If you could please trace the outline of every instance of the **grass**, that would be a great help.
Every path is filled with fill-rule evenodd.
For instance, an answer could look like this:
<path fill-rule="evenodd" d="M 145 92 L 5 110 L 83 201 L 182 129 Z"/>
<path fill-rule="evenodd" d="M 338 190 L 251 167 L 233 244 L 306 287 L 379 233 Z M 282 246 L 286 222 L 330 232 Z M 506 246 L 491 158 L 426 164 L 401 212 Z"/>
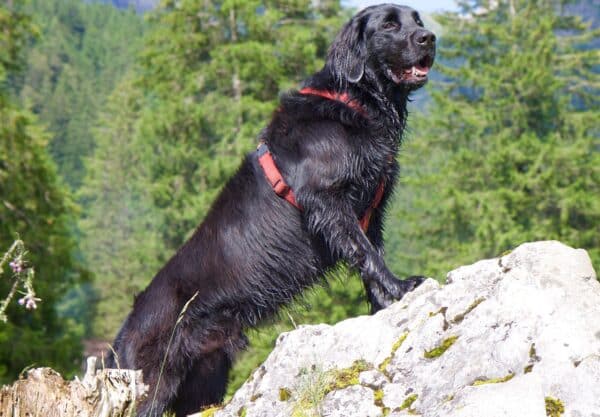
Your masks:
<path fill-rule="evenodd" d="M 188 308 L 191 303 L 198 295 L 198 290 L 192 297 L 186 302 L 181 311 L 173 327 L 161 365 L 156 385 L 154 391 L 150 409 L 148 414 L 152 415 L 156 401 L 156 398 L 168 356 L 170 349 L 175 333 L 176 329 L 182 320 Z"/>
<path fill-rule="evenodd" d="M 316 417 L 322 415 L 319 408 L 322 401 L 327 394 L 333 391 L 339 390 L 359 384 L 359 373 L 373 368 L 372 365 L 363 360 L 356 360 L 350 367 L 325 371 L 319 369 L 315 369 L 309 372 L 304 372 L 298 386 L 295 390 L 294 400 L 294 407 L 291 414 L 292 417 Z M 290 398 L 285 394 L 286 401 Z M 280 399 L 281 397 L 281 387 L 280 389 Z"/>

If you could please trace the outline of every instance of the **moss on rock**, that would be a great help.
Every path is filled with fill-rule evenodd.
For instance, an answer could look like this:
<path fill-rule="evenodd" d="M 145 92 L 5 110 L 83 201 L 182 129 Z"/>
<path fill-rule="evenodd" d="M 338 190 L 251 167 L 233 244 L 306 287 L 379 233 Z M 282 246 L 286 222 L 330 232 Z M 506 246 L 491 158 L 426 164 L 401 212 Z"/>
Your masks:
<path fill-rule="evenodd" d="M 279 390 L 279 401 L 285 402 L 286 401 L 290 400 L 290 399 L 292 395 L 291 391 L 287 388 L 285 387 L 280 387 Z"/>
<path fill-rule="evenodd" d="M 374 404 L 379 407 L 384 407 L 383 399 L 384 395 L 384 394 L 382 389 L 376 389 L 378 390 L 374 390 Z"/>
<path fill-rule="evenodd" d="M 443 341 L 440 345 L 428 351 L 424 351 L 424 357 L 428 359 L 436 358 L 440 356 L 454 344 L 458 338 L 458 336 L 451 336 Z"/>
<path fill-rule="evenodd" d="M 383 360 L 378 367 L 381 372 L 387 376 L 387 367 L 395 355 L 397 351 L 401 346 L 406 339 L 409 333 L 405 332 L 396 340 L 392 346 L 391 350 L 390 355 Z"/>
<path fill-rule="evenodd" d="M 548 396 L 549 397 L 545 397 L 545 401 L 546 415 L 550 417 L 558 417 L 562 416 L 565 410 L 562 402 L 558 399 L 553 398 Z"/>
<path fill-rule="evenodd" d="M 506 376 L 498 378 L 484 379 L 486 380 L 479 379 L 474 381 L 472 385 L 477 386 L 489 384 L 501 383 L 506 382 L 512 379 L 515 375 L 514 373 L 510 373 L 506 375 Z"/>
<path fill-rule="evenodd" d="M 407 409 L 410 410 L 413 403 L 417 400 L 418 396 L 417 394 L 413 394 L 411 395 L 410 395 L 404 400 L 402 404 L 399 408 L 399 410 L 403 410 Z"/>
<path fill-rule="evenodd" d="M 222 406 L 213 406 L 203 410 L 200 414 L 200 417 L 213 417 L 215 413 L 221 409 L 222 409 Z"/>
<path fill-rule="evenodd" d="M 466 316 L 467 315 L 471 312 L 480 304 L 484 301 L 485 301 L 485 298 L 481 297 L 473 301 L 469 306 L 464 312 L 457 315 L 453 318 L 451 322 L 454 324 L 458 324 L 462 322 Z"/>
<path fill-rule="evenodd" d="M 350 386 L 359 384 L 359 374 L 364 371 L 372 369 L 372 365 L 368 364 L 365 360 L 356 360 L 350 367 L 341 369 L 331 370 L 331 381 L 326 388 L 326 394 L 332 391 L 343 389 Z"/>

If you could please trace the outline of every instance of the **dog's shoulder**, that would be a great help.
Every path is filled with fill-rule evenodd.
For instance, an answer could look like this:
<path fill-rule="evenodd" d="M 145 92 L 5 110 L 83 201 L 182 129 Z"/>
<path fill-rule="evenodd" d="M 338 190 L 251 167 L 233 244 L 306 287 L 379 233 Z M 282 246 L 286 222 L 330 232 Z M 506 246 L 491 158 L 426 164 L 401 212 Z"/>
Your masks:
<path fill-rule="evenodd" d="M 295 91 L 282 96 L 279 107 L 274 114 L 268 129 L 270 142 L 285 143 L 289 145 L 308 146 L 319 143 L 330 144 L 340 147 L 348 146 L 352 147 L 352 143 L 358 140 L 357 138 L 368 133 L 368 124 L 366 118 L 355 109 L 340 101 L 309 94 L 301 94 Z"/>

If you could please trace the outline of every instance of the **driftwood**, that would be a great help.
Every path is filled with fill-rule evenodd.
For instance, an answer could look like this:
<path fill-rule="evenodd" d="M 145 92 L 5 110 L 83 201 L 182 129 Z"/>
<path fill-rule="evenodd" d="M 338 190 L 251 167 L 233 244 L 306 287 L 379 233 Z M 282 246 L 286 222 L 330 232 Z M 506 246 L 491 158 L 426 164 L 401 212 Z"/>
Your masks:
<path fill-rule="evenodd" d="M 4 386 L 0 391 L 0 417 L 27 417 L 31 416 L 50 417 L 127 417 L 135 415 L 135 402 L 148 392 L 147 386 L 143 384 L 141 371 L 110 369 L 104 369 L 96 370 L 96 357 L 90 357 L 87 361 L 87 370 L 84 377 L 81 381 L 77 377 L 72 381 L 66 382 L 60 374 L 49 368 L 38 368 L 27 371 L 25 375 L 10 386 Z"/>

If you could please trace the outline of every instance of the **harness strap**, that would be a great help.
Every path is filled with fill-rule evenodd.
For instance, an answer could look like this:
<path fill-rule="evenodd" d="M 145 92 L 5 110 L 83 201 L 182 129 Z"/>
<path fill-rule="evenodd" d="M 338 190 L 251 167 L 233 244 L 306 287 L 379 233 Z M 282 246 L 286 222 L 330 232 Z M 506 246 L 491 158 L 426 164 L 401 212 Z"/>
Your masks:
<path fill-rule="evenodd" d="M 298 209 L 302 211 L 302 206 L 296 200 L 292 189 L 285 181 L 276 165 L 273 157 L 268 147 L 265 143 L 261 143 L 257 149 L 258 162 L 262 169 L 267 180 L 277 195 L 287 201 Z M 373 211 L 379 206 L 383 197 L 385 189 L 385 181 L 381 180 L 379 184 L 373 201 L 359 220 L 360 227 L 365 232 L 367 231 Z"/>
<path fill-rule="evenodd" d="M 272 155 L 268 147 L 265 143 L 261 143 L 257 149 L 258 162 L 262 168 L 267 179 L 276 194 L 300 210 L 302 210 L 302 208 L 297 202 L 294 194 L 291 188 L 285 181 L 276 165 Z"/>
<path fill-rule="evenodd" d="M 296 200 L 292 189 L 285 181 L 276 165 L 273 157 L 266 143 L 261 142 L 257 149 L 257 153 L 258 161 L 264 173 L 267 180 L 277 195 L 287 201 L 298 209 L 303 210 Z M 346 93 L 340 93 L 314 89 L 307 87 L 298 91 L 302 94 L 308 94 L 320 96 L 332 100 L 342 102 L 354 110 L 364 115 L 367 113 L 363 106 L 357 101 L 353 99 Z M 373 201 L 359 220 L 360 227 L 365 232 L 367 231 L 373 211 L 379 206 L 383 197 L 385 189 L 385 181 L 383 177 L 379 184 Z"/>
<path fill-rule="evenodd" d="M 385 183 L 383 179 L 382 179 L 379 184 L 372 204 L 368 207 L 363 216 L 359 221 L 362 230 L 366 232 L 368 229 L 372 213 L 380 204 L 384 194 L 385 188 Z"/>
<path fill-rule="evenodd" d="M 305 94 L 315 95 L 332 100 L 341 102 L 345 104 L 354 110 L 362 114 L 362 115 L 366 115 L 367 113 L 364 107 L 356 100 L 351 98 L 348 93 L 340 93 L 324 90 L 317 90 L 309 87 L 305 87 L 298 91 L 301 94 Z"/>

